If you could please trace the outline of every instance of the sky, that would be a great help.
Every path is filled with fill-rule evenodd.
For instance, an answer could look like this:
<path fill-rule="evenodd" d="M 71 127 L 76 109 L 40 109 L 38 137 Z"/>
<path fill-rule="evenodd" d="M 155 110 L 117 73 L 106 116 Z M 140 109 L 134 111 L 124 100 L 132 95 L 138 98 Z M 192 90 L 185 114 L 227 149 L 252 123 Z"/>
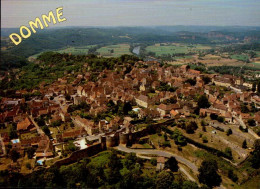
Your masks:
<path fill-rule="evenodd" d="M 62 26 L 149 26 L 172 25 L 197 25 L 220 26 L 260 26 L 260 0 L 1 0 L 1 28 L 18 28 L 22 25 L 28 26 L 28 22 L 38 17 L 51 11 L 55 12 L 56 8 L 63 7 L 63 15 L 67 20 L 64 22 L 49 26 L 55 27 Z"/>

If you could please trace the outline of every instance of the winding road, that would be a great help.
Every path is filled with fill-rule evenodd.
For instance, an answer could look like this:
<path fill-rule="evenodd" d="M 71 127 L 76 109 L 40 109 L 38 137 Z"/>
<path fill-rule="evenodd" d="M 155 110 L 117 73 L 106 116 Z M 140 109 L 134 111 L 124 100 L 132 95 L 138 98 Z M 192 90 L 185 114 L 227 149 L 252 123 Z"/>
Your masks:
<path fill-rule="evenodd" d="M 166 157 L 168 158 L 174 156 L 178 162 L 179 162 L 187 166 L 191 169 L 192 169 L 195 174 L 198 174 L 198 168 L 195 164 L 184 158 L 175 154 L 168 152 L 159 150 L 149 149 L 131 149 L 121 145 L 120 145 L 116 147 L 114 147 L 118 150 L 129 153 L 143 154 L 151 154 Z"/>
<path fill-rule="evenodd" d="M 179 162 L 187 166 L 191 169 L 192 169 L 195 174 L 198 174 L 198 168 L 195 164 L 184 158 L 175 154 L 168 152 L 159 150 L 149 149 L 131 149 L 126 147 L 122 145 L 118 145 L 120 146 L 115 147 L 115 149 L 128 153 L 136 153 L 137 155 L 138 156 L 145 157 L 141 155 L 148 154 L 156 155 L 166 157 L 168 158 L 174 156 L 178 162 Z M 182 167 L 180 167 L 180 171 L 182 171 L 190 180 L 195 181 L 195 179 Z M 220 187 L 214 187 L 217 189 L 224 189 L 226 188 L 222 185 L 218 186 Z"/>

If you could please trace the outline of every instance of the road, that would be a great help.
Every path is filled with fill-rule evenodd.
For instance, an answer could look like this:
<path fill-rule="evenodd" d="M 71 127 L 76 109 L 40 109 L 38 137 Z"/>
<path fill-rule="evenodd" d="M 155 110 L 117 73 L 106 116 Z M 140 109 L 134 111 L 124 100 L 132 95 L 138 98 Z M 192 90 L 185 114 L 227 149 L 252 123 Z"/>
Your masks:
<path fill-rule="evenodd" d="M 248 133 L 252 135 L 255 139 L 260 139 L 260 135 L 259 137 L 252 129 L 248 128 Z M 246 127 L 245 122 L 244 124 L 243 120 L 239 119 L 237 116 L 233 116 L 240 125 L 245 129 Z"/>
<path fill-rule="evenodd" d="M 237 152 L 239 155 L 240 156 L 245 159 L 248 155 L 248 152 L 246 150 L 239 146 L 235 144 L 230 142 L 223 137 L 218 135 L 213 134 L 211 135 L 214 139 L 215 137 L 215 140 L 220 140 L 233 150 Z"/>
<path fill-rule="evenodd" d="M 2 149 L 3 155 L 6 155 L 6 151 L 4 143 L 2 138 L 0 134 L 0 144 Z"/>
<path fill-rule="evenodd" d="M 120 145 L 116 147 L 115 148 L 121 151 L 127 152 L 128 153 L 145 154 L 152 154 L 169 158 L 170 157 L 174 156 L 178 162 L 179 162 L 187 166 L 191 169 L 192 169 L 194 173 L 198 174 L 198 168 L 195 164 L 184 158 L 175 154 L 168 152 L 159 150 L 149 149 L 131 149 L 121 145 Z"/>
<path fill-rule="evenodd" d="M 179 166 L 179 170 L 186 175 L 188 179 L 194 182 L 195 182 L 197 181 L 193 178 L 195 177 L 192 177 L 180 164 Z M 153 157 L 144 156 L 137 154 L 137 157 L 144 159 L 152 159 Z"/>
<path fill-rule="evenodd" d="M 118 150 L 129 153 L 136 153 L 140 158 L 140 153 L 141 154 L 149 154 L 161 156 L 169 158 L 170 157 L 174 156 L 178 162 L 179 162 L 187 166 L 191 169 L 192 169 L 195 174 L 198 174 L 198 167 L 194 164 L 188 160 L 182 157 L 172 153 L 164 151 L 151 149 L 131 149 L 121 145 L 120 145 L 116 147 L 114 147 Z M 180 172 L 181 171 L 191 180 L 195 180 L 187 171 L 182 168 L 180 168 Z M 220 187 L 214 187 L 217 189 L 224 189 L 226 188 L 222 185 L 218 186 Z M 141 157 L 145 157 L 143 156 L 141 156 Z"/>
<path fill-rule="evenodd" d="M 44 135 L 44 133 L 37 123 L 36 123 L 31 115 L 30 116 L 29 115 L 30 119 L 35 126 L 37 130 L 38 134 L 43 135 Z"/>

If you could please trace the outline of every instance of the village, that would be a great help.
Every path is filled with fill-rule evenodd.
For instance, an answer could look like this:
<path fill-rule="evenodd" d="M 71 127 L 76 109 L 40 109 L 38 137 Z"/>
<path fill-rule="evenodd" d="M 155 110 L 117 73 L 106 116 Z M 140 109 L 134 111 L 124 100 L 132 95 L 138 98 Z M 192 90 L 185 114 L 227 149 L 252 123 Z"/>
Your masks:
<path fill-rule="evenodd" d="M 56 162 L 69 157 L 72 153 L 86 149 L 95 144 L 106 141 L 106 147 L 117 147 L 122 150 L 137 149 L 141 146 L 139 153 L 145 146 L 167 151 L 168 147 L 167 140 L 159 142 L 159 138 L 153 139 L 149 136 L 144 145 L 131 139 L 131 134 L 142 130 L 152 124 L 162 124 L 170 121 L 172 125 L 170 128 L 173 132 L 176 125 L 184 137 L 190 138 L 196 142 L 227 153 L 231 153 L 235 164 L 245 160 L 249 155 L 255 139 L 259 139 L 260 114 L 259 110 L 260 104 L 260 98 L 257 93 L 252 91 L 252 83 L 245 82 L 242 78 L 230 75 L 206 74 L 190 68 L 187 64 L 178 67 L 168 66 L 161 66 L 159 62 L 153 61 L 138 61 L 132 65 L 130 72 L 125 68 L 120 72 L 106 69 L 98 73 L 96 82 L 90 81 L 90 72 L 82 72 L 71 82 L 65 77 L 60 78 L 50 85 L 41 86 L 39 90 L 30 91 L 41 95 L 24 98 L 29 91 L 23 90 L 17 90 L 14 98 L 1 98 L 0 126 L 0 138 L 1 170 L 10 169 L 16 169 L 22 172 L 27 173 L 42 166 L 50 166 Z M 163 157 L 159 156 L 157 161 L 161 163 Z M 193 161 L 189 157 L 183 157 Z M 142 140 L 142 136 L 138 140 Z"/>

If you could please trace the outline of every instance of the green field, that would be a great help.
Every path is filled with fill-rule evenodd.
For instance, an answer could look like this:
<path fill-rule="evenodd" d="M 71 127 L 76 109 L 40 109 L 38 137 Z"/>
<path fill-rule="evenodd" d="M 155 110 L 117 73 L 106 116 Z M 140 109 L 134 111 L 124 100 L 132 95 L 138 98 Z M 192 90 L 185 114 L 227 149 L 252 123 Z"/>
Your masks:
<path fill-rule="evenodd" d="M 174 54 L 183 53 L 188 54 L 186 53 L 196 52 L 200 50 L 212 49 L 210 48 L 212 47 L 205 45 L 199 45 L 201 44 L 196 45 L 180 44 L 171 44 L 167 45 L 163 44 L 157 44 L 150 46 L 146 47 L 146 51 L 148 52 L 152 52 L 156 53 L 156 56 L 160 56 L 164 54 Z"/>
<path fill-rule="evenodd" d="M 99 48 L 97 51 L 101 56 L 108 57 L 118 57 L 124 54 L 133 54 L 129 51 L 130 45 L 126 44 L 119 44 L 117 45 L 111 45 Z"/>
<path fill-rule="evenodd" d="M 90 45 L 88 46 L 75 47 L 71 47 L 64 49 L 58 50 L 55 52 L 64 53 L 70 53 L 76 55 L 82 54 L 80 55 L 88 54 L 89 47 L 90 48 L 91 48 L 95 46 L 96 45 Z"/>
<path fill-rule="evenodd" d="M 248 65 L 248 66 L 260 69 L 260 63 L 250 63 L 246 65 Z"/>
<path fill-rule="evenodd" d="M 238 188 L 238 189 L 242 188 L 255 189 L 259 189 L 260 187 L 260 180 L 259 182 L 260 178 L 260 175 L 258 175 L 252 178 L 248 181 L 240 186 L 234 188 Z"/>
<path fill-rule="evenodd" d="M 241 55 L 237 54 L 236 54 L 229 56 L 233 59 L 240 60 L 241 61 L 245 61 L 249 59 L 248 55 L 240 54 Z"/>
<path fill-rule="evenodd" d="M 84 55 L 88 54 L 88 50 L 92 47 L 97 46 L 95 45 L 91 45 L 87 46 L 73 47 L 70 47 L 58 50 L 49 50 L 47 51 L 52 51 L 60 53 L 70 53 L 74 55 L 82 55 L 86 54 Z M 33 58 L 37 58 L 40 54 L 44 53 L 43 52 L 30 56 Z M 46 52 L 45 50 L 44 52 Z"/>

